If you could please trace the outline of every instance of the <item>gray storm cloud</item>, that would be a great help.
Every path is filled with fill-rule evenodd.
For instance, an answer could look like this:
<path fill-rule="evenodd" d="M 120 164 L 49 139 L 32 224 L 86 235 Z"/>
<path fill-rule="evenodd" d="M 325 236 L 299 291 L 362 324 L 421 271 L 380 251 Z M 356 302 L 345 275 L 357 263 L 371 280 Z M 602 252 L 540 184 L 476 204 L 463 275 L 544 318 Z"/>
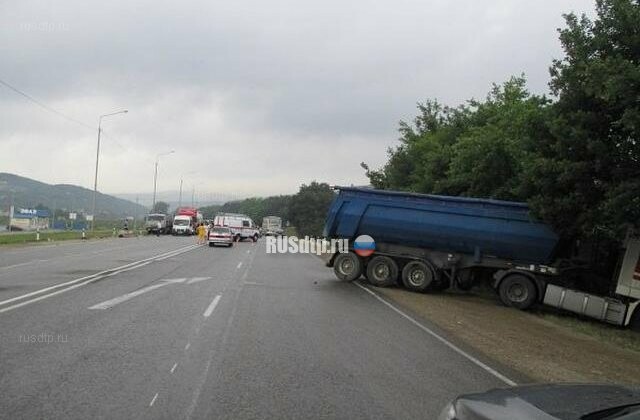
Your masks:
<path fill-rule="evenodd" d="M 152 187 L 153 164 L 156 154 L 175 149 L 175 154 L 161 158 L 159 190 L 177 190 L 181 174 L 190 173 L 186 182 L 202 190 L 250 195 L 294 192 L 299 184 L 316 179 L 337 184 L 366 183 L 359 162 L 366 161 L 375 166 L 384 163 L 387 147 L 396 144 L 398 120 L 412 118 L 416 102 L 432 97 L 454 105 L 469 98 L 484 96 L 492 82 L 502 82 L 512 74 L 526 73 L 531 90 L 545 94 L 550 60 L 561 55 L 556 29 L 564 24 L 560 14 L 572 11 L 592 13 L 591 1 L 430 1 L 342 2 L 329 0 L 320 2 L 273 1 L 209 2 L 145 2 L 27 1 L 0 3 L 0 77 L 64 114 L 95 127 L 98 115 L 127 107 L 130 113 L 104 120 L 105 138 L 101 156 L 100 189 L 106 192 L 149 192 Z M 47 112 L 0 85 L 0 169 L 44 181 L 92 185 L 96 131 Z"/>

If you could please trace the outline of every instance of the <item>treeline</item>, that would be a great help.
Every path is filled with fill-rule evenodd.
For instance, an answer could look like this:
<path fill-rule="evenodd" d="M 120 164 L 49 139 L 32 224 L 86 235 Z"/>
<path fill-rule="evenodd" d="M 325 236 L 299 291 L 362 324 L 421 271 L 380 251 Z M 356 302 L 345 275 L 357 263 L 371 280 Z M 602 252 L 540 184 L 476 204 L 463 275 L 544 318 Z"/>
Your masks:
<path fill-rule="evenodd" d="M 550 97 L 532 94 L 527 91 L 524 76 L 514 77 L 501 85 L 493 87 L 484 100 L 470 100 L 464 105 L 450 107 L 431 99 L 418 105 L 418 114 L 412 123 L 400 122 L 400 145 L 390 150 L 388 161 L 382 168 L 374 170 L 362 163 L 372 185 L 379 188 L 396 189 L 416 192 L 527 201 L 537 216 L 553 226 L 567 238 L 604 236 L 621 239 L 629 227 L 640 228 L 640 3 L 632 0 L 597 0 L 596 6 L 597 17 L 593 20 L 571 14 L 565 15 L 566 27 L 558 31 L 565 56 L 550 65 Z"/>
<path fill-rule="evenodd" d="M 246 214 L 254 220 L 257 224 L 261 224 L 264 216 L 278 216 L 296 228 L 298 235 L 303 236 L 307 235 L 316 237 L 321 235 L 324 223 L 329 206 L 334 197 L 334 193 L 326 183 L 319 183 L 314 181 L 307 185 L 303 184 L 296 195 L 286 195 L 272 196 L 264 198 L 258 197 L 249 198 L 242 200 L 228 202 L 221 206 L 211 206 L 202 208 L 203 215 L 207 218 L 212 218 L 218 212 Z"/>

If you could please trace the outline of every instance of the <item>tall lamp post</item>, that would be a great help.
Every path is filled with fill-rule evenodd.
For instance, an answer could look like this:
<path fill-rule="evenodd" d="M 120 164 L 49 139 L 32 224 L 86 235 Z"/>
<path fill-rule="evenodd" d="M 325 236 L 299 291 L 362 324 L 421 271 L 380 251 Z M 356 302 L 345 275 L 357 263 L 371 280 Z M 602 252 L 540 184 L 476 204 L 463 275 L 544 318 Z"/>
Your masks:
<path fill-rule="evenodd" d="M 159 157 L 175 153 L 175 152 L 176 151 L 172 150 L 170 152 L 158 154 L 156 157 L 155 165 L 154 182 L 153 200 L 151 212 L 155 211 L 156 198 L 157 184 L 157 177 L 158 171 Z"/>
<path fill-rule="evenodd" d="M 184 177 L 187 175 L 189 175 L 197 173 L 199 171 L 191 171 L 181 175 L 180 181 L 179 198 L 179 202 L 178 207 L 179 209 L 182 205 L 183 185 Z"/>
<path fill-rule="evenodd" d="M 95 221 L 96 206 L 97 184 L 98 175 L 99 159 L 100 148 L 101 128 L 101 122 L 104 117 L 106 117 L 129 112 L 126 110 L 122 110 L 116 112 L 100 115 L 99 119 L 98 130 L 97 144 L 96 159 L 95 169 L 94 184 L 94 188 L 92 200 L 92 213 L 91 230 L 94 231 Z"/>

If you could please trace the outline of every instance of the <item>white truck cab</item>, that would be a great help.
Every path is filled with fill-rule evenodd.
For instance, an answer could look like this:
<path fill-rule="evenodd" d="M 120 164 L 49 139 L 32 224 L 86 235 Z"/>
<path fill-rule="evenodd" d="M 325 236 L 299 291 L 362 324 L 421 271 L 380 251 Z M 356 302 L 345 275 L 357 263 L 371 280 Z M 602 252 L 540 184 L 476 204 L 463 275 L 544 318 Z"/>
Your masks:
<path fill-rule="evenodd" d="M 172 233 L 175 235 L 194 235 L 195 229 L 192 223 L 192 217 L 185 215 L 176 215 L 174 219 L 173 224 Z"/>

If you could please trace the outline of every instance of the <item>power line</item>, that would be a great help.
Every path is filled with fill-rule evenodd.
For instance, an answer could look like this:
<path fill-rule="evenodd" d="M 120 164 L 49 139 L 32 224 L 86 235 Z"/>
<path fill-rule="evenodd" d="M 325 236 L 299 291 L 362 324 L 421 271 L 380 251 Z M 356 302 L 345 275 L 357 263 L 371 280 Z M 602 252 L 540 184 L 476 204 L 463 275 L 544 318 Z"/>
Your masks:
<path fill-rule="evenodd" d="M 34 98 L 28 94 L 0 79 L 0 83 L 11 90 L 29 100 L 48 112 L 53 113 L 69 121 L 80 125 L 86 128 L 93 130 L 96 128 L 74 118 L 68 116 L 54 109 Z"/>

